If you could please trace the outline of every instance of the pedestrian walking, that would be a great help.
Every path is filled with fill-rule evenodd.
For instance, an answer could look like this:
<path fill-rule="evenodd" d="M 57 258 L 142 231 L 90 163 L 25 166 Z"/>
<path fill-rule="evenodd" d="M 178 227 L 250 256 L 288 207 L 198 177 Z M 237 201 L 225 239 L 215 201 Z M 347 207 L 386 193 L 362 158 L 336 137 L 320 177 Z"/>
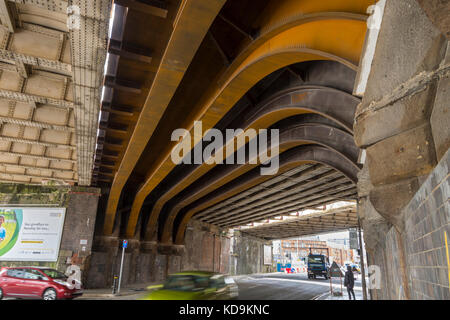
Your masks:
<path fill-rule="evenodd" d="M 353 295 L 353 299 L 356 300 L 354 291 L 353 289 L 354 285 L 354 281 L 355 281 L 351 266 L 347 266 L 347 270 L 345 274 L 344 285 L 347 289 L 348 294 L 349 296 L 349 300 L 351 300 L 351 294 Z"/>

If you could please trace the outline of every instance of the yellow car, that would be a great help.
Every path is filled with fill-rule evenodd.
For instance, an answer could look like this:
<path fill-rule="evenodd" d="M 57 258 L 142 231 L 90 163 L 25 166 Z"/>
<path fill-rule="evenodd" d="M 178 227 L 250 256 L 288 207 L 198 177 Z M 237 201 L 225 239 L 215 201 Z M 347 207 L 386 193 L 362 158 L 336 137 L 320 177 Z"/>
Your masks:
<path fill-rule="evenodd" d="M 231 277 L 221 274 L 211 272 L 195 271 L 188 271 L 169 275 L 164 284 L 152 286 L 148 287 L 149 293 L 144 296 L 141 300 L 221 300 L 236 299 L 238 296 L 238 288 L 234 281 Z"/>

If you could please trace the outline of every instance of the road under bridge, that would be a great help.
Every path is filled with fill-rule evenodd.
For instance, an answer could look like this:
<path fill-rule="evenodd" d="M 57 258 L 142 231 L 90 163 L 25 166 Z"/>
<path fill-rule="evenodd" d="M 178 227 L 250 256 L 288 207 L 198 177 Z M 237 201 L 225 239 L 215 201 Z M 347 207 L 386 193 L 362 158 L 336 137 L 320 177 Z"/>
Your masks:
<path fill-rule="evenodd" d="M 84 282 L 91 288 L 108 287 L 118 272 L 122 239 L 130 243 L 125 254 L 124 285 L 163 280 L 168 274 L 182 270 L 197 269 L 244 274 L 274 271 L 262 262 L 263 249 L 271 240 L 344 230 L 359 226 L 363 229 L 369 264 L 378 266 L 383 276 L 380 287 L 371 291 L 373 299 L 449 299 L 448 238 L 449 234 L 448 165 L 450 140 L 448 107 L 449 43 L 448 2 L 413 0 L 238 0 L 51 0 L 0 0 L 0 200 L 4 214 L 21 213 L 28 220 L 34 208 L 64 208 L 65 219 L 58 238 L 52 242 L 53 259 L 39 262 L 63 270 L 71 263 L 81 267 Z M 13 258 L 1 262 L 2 266 L 18 264 Z M 351 204 L 340 209 L 332 206 L 341 201 Z"/>

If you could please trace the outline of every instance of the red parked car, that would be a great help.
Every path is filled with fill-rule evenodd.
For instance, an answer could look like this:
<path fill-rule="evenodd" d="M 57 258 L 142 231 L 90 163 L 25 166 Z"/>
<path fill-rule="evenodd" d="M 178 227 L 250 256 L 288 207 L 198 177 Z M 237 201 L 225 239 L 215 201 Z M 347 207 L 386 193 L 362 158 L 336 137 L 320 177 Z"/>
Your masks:
<path fill-rule="evenodd" d="M 68 277 L 59 271 L 50 268 L 42 267 L 3 267 L 0 271 L 0 299 L 5 297 L 24 298 L 40 298 L 45 300 L 72 299 L 78 296 L 82 295 L 82 290 L 79 285 L 75 285 L 75 281 L 67 282 Z"/>

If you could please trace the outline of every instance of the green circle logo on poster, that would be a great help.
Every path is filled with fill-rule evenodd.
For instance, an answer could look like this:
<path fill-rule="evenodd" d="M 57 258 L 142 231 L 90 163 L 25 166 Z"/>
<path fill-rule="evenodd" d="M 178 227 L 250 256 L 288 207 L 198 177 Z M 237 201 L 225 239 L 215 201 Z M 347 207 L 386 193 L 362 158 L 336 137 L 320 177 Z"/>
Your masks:
<path fill-rule="evenodd" d="M 11 209 L 9 210 L 0 210 L 0 256 L 2 256 L 13 248 L 17 241 L 22 223 L 23 217 L 22 209 Z"/>

